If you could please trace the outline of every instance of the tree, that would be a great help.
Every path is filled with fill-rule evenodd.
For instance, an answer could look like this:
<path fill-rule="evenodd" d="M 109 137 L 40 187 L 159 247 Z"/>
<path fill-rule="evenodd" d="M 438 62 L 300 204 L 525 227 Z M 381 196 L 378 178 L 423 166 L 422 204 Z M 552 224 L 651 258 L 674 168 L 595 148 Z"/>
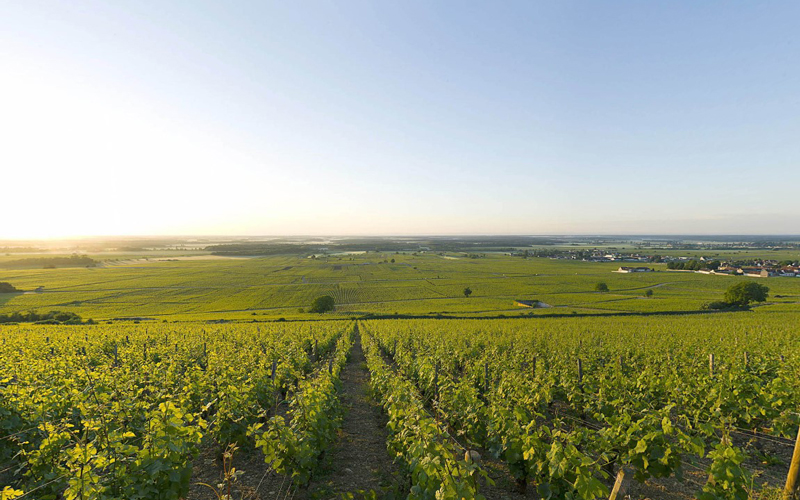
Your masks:
<path fill-rule="evenodd" d="M 729 304 L 741 307 L 746 307 L 752 302 L 763 302 L 767 299 L 769 288 L 766 286 L 752 281 L 744 282 L 745 281 L 731 285 L 725 293 L 725 301 Z"/>
<path fill-rule="evenodd" d="M 648 298 L 653 296 L 653 290 L 651 289 L 647 289 L 644 294 L 645 297 L 649 297 Z"/>
<path fill-rule="evenodd" d="M 14 293 L 19 291 L 14 286 L 7 282 L 0 282 L 0 293 Z"/>
<path fill-rule="evenodd" d="M 595 291 L 602 292 L 607 292 L 610 290 L 605 282 L 600 282 L 595 285 Z"/>
<path fill-rule="evenodd" d="M 463 291 L 464 296 L 467 298 L 472 294 L 472 290 L 468 287 L 466 287 Z"/>
<path fill-rule="evenodd" d="M 311 306 L 308 312 L 315 313 L 323 313 L 328 312 L 334 310 L 335 301 L 334 301 L 333 297 L 327 295 L 318 297 L 313 301 Z"/>

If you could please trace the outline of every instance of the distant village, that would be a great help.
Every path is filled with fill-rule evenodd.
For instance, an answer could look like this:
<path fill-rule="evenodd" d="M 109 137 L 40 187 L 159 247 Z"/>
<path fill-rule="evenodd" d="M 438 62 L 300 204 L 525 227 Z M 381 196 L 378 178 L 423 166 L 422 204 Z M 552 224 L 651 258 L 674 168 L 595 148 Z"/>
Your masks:
<path fill-rule="evenodd" d="M 749 266 L 745 267 L 723 263 L 718 267 L 714 268 L 688 269 L 670 268 L 668 265 L 668 271 L 689 271 L 703 274 L 726 275 L 734 275 L 754 277 L 800 277 L 800 266 L 781 266 L 777 263 L 765 261 L 758 266 L 753 267 Z M 654 268 L 644 267 L 628 267 L 624 266 L 618 268 L 617 272 L 622 273 L 653 272 Z"/>
<path fill-rule="evenodd" d="M 736 275 L 754 277 L 800 277 L 800 266 L 796 265 L 782 265 L 777 261 L 766 260 L 755 263 L 758 265 L 742 266 L 723 262 L 717 268 L 707 268 L 692 270 L 695 272 L 704 274 L 727 275 Z"/>
<path fill-rule="evenodd" d="M 652 263 L 666 263 L 668 271 L 690 271 L 705 274 L 746 276 L 753 277 L 800 277 L 800 264 L 796 261 L 784 261 L 765 259 L 760 259 L 737 262 L 728 262 L 708 257 L 701 257 L 697 258 L 649 255 L 633 253 L 606 252 L 595 249 L 593 250 L 576 250 L 546 251 L 547 255 L 539 254 L 545 252 L 527 252 L 515 254 L 524 257 L 548 257 L 552 259 L 580 260 L 588 262 Z M 643 266 L 621 266 L 614 272 L 625 273 L 654 272 L 654 268 Z"/>

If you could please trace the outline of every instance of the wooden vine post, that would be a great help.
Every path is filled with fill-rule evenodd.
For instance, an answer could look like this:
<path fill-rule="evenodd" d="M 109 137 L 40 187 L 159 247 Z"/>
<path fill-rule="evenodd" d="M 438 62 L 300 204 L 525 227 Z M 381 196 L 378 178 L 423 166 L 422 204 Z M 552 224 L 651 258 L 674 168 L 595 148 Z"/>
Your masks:
<path fill-rule="evenodd" d="M 434 369 L 434 396 L 438 402 L 439 392 L 439 365 L 438 360 L 435 364 Z"/>
<path fill-rule="evenodd" d="M 800 429 L 798 429 L 798 433 L 795 444 L 788 474 L 783 494 L 783 499 L 788 500 L 794 497 L 797 490 L 799 479 L 800 481 Z"/>
<path fill-rule="evenodd" d="M 279 390 L 276 385 L 276 379 L 277 361 L 273 360 L 271 364 L 271 382 L 274 398 L 273 415 L 277 413 L 277 409 L 279 401 Z"/>
<path fill-rule="evenodd" d="M 622 486 L 625 475 L 623 469 L 620 469 L 616 477 L 616 480 L 610 495 L 609 500 L 616 500 L 618 494 Z"/>
<path fill-rule="evenodd" d="M 578 382 L 579 388 L 582 392 L 583 390 L 583 372 L 582 361 L 579 357 L 577 360 L 578 372 Z"/>
<path fill-rule="evenodd" d="M 714 373 L 714 354 L 712 353 L 710 354 L 709 355 L 709 369 L 710 377 L 712 377 L 713 379 Z"/>
<path fill-rule="evenodd" d="M 434 398 L 435 420 L 438 427 L 439 421 L 439 364 L 436 360 L 434 367 L 434 378 L 433 382 L 434 388 Z"/>

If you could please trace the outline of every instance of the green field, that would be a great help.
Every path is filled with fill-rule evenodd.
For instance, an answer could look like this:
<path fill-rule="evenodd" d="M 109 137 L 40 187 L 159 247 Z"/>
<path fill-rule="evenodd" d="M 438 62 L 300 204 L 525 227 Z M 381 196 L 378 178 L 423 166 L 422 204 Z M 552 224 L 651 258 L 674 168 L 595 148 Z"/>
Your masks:
<path fill-rule="evenodd" d="M 698 311 L 704 303 L 720 299 L 726 288 L 735 281 L 755 278 L 706 275 L 689 272 L 667 271 L 665 264 L 653 264 L 657 272 L 636 274 L 613 273 L 620 264 L 544 259 L 524 259 L 497 253 L 474 259 L 458 254 L 367 253 L 316 258 L 288 256 L 225 258 L 203 255 L 177 257 L 146 253 L 121 256 L 95 255 L 101 265 L 89 268 L 31 269 L 0 269 L 0 281 L 7 281 L 26 293 L 0 295 L 0 312 L 66 310 L 97 320 L 121 318 L 149 318 L 157 320 L 244 320 L 305 319 L 313 316 L 298 311 L 309 306 L 315 297 L 326 294 L 335 297 L 337 308 L 332 316 L 353 317 L 374 314 L 473 316 L 636 313 Z M 771 300 L 756 311 L 800 310 L 800 278 L 777 278 L 757 279 L 771 288 Z M 516 307 L 514 299 L 536 299 L 549 306 L 532 309 Z M 610 287 L 607 293 L 594 292 L 594 284 L 603 281 Z M 465 286 L 474 292 L 468 299 L 463 296 Z M 650 299 L 643 296 L 648 288 L 654 292 Z"/>

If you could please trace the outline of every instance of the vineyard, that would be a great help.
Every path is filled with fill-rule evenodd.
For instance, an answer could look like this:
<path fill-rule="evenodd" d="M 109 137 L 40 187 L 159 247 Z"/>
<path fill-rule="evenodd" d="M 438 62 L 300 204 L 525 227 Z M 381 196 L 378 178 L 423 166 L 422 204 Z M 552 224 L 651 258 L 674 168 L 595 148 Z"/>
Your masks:
<path fill-rule="evenodd" d="M 678 478 L 688 497 L 744 499 L 783 486 L 800 417 L 796 412 L 798 400 L 797 325 L 775 318 L 768 331 L 760 320 L 748 319 L 658 321 L 646 319 L 620 321 L 552 320 L 536 329 L 517 321 L 439 321 L 369 322 L 362 326 L 375 371 L 381 372 L 393 367 L 419 395 L 428 413 L 456 450 L 480 450 L 508 472 L 520 494 L 532 490 L 541 498 L 607 498 L 619 470 L 639 484 L 642 497 L 650 493 L 643 485 L 669 484 L 669 479 Z M 451 479 L 459 468 L 447 464 L 432 477 Z M 481 490 L 473 475 L 459 484 L 470 491 Z"/>
<path fill-rule="evenodd" d="M 798 326 L 789 312 L 770 317 L 730 314 L 686 318 L 552 318 L 544 322 L 527 320 L 382 320 L 213 325 L 4 326 L 0 353 L 0 475 L 4 499 L 338 498 L 342 494 L 350 497 L 427 499 L 472 498 L 608 498 L 617 482 L 630 497 L 723 499 L 772 498 L 784 485 L 798 427 Z M 345 483 L 333 491 L 324 488 L 343 446 L 359 446 L 341 438 L 349 410 L 342 403 L 342 373 L 364 372 L 370 398 L 381 411 L 380 448 L 398 470 L 393 484 L 359 493 L 357 485 Z M 261 479 L 249 493 L 236 489 L 238 473 L 228 462 L 234 452 L 257 456 L 261 465 L 244 473 Z M 214 485 L 199 482 L 208 461 L 219 469 Z M 364 364 L 349 358 L 363 351 Z"/>
<path fill-rule="evenodd" d="M 203 445 L 224 450 L 232 444 L 256 444 L 278 474 L 294 475 L 298 486 L 306 483 L 314 468 L 317 455 L 333 440 L 340 416 L 335 384 L 353 341 L 352 325 L 337 323 L 272 328 L 239 326 L 212 330 L 194 327 L 5 328 L 0 353 L 0 478 L 7 485 L 2 498 L 131 499 L 185 499 L 192 476 L 192 462 Z"/>

